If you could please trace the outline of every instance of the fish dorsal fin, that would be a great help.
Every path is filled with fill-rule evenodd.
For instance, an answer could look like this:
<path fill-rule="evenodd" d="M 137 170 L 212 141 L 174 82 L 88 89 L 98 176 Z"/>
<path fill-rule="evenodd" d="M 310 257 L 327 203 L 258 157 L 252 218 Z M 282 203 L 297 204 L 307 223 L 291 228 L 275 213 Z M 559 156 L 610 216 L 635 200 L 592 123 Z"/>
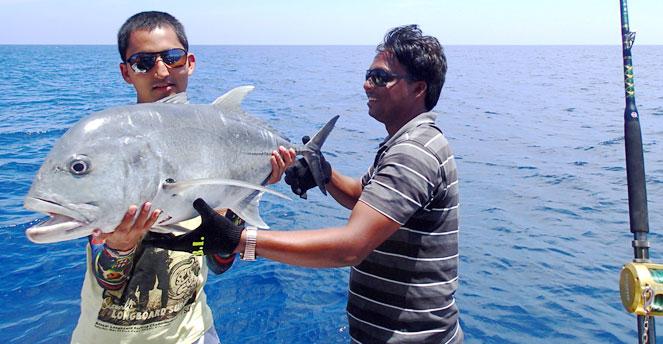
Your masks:
<path fill-rule="evenodd" d="M 182 104 L 188 104 L 188 97 L 186 92 L 180 92 L 161 99 L 156 102 L 161 103 Z"/>
<path fill-rule="evenodd" d="M 282 136 L 279 131 L 273 128 L 263 120 L 259 118 L 251 116 L 241 108 L 241 104 L 244 99 L 255 87 L 251 85 L 247 85 L 234 88 L 216 99 L 212 104 L 213 107 L 222 110 L 223 114 L 239 120 L 245 124 L 257 127 L 261 127 L 269 130 Z"/>
<path fill-rule="evenodd" d="M 247 85 L 245 86 L 241 86 L 234 88 L 218 98 L 211 104 L 215 107 L 220 108 L 224 108 L 234 110 L 241 110 L 241 104 L 246 95 L 252 91 L 255 87 L 251 85 Z"/>

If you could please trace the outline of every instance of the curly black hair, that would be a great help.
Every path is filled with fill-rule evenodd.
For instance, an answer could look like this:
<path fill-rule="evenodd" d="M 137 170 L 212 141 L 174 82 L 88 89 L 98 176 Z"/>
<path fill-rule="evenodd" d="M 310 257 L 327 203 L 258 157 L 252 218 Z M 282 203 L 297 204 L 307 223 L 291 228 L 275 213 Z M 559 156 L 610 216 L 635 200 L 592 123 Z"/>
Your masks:
<path fill-rule="evenodd" d="M 394 28 L 385 35 L 383 43 L 379 44 L 376 49 L 377 53 L 385 52 L 392 53 L 398 61 L 404 66 L 407 71 L 409 76 L 414 80 L 424 80 L 427 84 L 427 93 L 425 99 L 425 106 L 428 111 L 434 108 L 438 101 L 444 84 L 447 67 L 447 63 L 443 48 L 436 37 L 422 35 L 422 32 L 417 25 L 406 25 Z"/>

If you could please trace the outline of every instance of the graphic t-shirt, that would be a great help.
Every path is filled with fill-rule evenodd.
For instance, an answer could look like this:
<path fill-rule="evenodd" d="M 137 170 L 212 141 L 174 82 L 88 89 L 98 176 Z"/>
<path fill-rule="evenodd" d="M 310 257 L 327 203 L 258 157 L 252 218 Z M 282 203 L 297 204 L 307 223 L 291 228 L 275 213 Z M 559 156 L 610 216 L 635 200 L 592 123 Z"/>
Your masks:
<path fill-rule="evenodd" d="M 208 270 L 204 257 L 182 252 L 170 251 L 153 247 L 139 247 L 134 258 L 134 266 L 129 279 L 123 288 L 115 291 L 101 288 L 97 282 L 92 269 L 91 250 L 88 244 L 87 249 L 87 267 L 81 295 L 81 314 L 72 338 L 72 343 L 192 343 L 203 335 L 213 324 L 213 318 L 203 288 L 207 278 Z"/>

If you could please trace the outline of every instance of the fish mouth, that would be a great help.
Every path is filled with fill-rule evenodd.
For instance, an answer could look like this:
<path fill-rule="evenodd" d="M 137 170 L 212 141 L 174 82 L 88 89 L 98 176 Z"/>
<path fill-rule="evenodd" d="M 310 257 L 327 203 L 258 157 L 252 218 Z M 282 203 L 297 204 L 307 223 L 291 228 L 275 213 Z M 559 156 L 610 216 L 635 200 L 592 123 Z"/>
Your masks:
<path fill-rule="evenodd" d="M 33 197 L 27 197 L 24 202 L 24 207 L 29 210 L 47 214 L 51 217 L 48 220 L 37 224 L 27 229 L 26 235 L 30 241 L 37 243 L 50 243 L 57 242 L 79 238 L 87 235 L 91 232 L 89 224 L 85 221 L 78 218 L 81 217 L 73 211 L 60 205 L 59 203 L 41 198 Z"/>

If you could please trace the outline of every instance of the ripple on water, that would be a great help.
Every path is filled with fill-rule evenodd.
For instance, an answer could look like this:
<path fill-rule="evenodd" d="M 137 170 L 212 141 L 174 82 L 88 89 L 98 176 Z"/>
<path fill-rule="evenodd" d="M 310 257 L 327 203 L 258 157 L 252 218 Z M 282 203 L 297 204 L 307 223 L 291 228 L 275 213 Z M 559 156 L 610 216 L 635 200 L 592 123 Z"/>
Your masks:
<path fill-rule="evenodd" d="M 460 288 L 456 295 L 468 343 L 631 343 L 636 336 L 634 318 L 621 308 L 617 281 L 620 266 L 632 258 L 623 154 L 623 85 L 601 78 L 619 70 L 619 46 L 504 47 L 448 46 L 448 61 L 468 61 L 450 67 L 437 118 L 455 153 L 461 184 Z M 75 122 L 90 112 L 135 101 L 131 86 L 121 87 L 116 64 L 101 63 L 117 59 L 116 48 L 110 46 L 0 46 L 10 66 L 0 86 L 0 179 L 0 259 L 5 270 L 0 296 L 6 301 L 0 311 L 0 332 L 11 343 L 67 343 L 79 313 L 80 290 L 85 270 L 85 239 L 49 245 L 36 245 L 27 240 L 23 231 L 43 216 L 22 210 L 22 201 L 35 172 L 56 140 Z M 188 86 L 193 103 L 208 103 L 236 85 L 255 84 L 257 89 L 246 100 L 244 109 L 267 121 L 295 142 L 337 114 L 342 116 L 324 148 L 335 168 L 349 176 L 359 178 L 373 161 L 373 154 L 386 135 L 383 126 L 366 114 L 366 97 L 361 85 L 366 65 L 374 57 L 374 46 L 301 47 L 194 46 L 199 61 L 218 61 L 200 65 Z M 240 261 L 222 276 L 210 275 L 206 290 L 222 342 L 348 343 L 346 308 L 348 269 L 302 269 L 261 260 L 252 264 Z M 663 221 L 659 213 L 663 179 L 663 108 L 653 80 L 663 79 L 660 63 L 663 47 L 639 47 L 637 60 L 639 75 L 647 75 L 652 86 L 640 85 L 638 97 L 642 104 L 650 104 L 643 127 L 653 247 L 663 239 L 656 226 Z M 273 229 L 298 229 L 340 225 L 346 222 L 350 212 L 312 189 L 307 200 L 285 201 L 264 197 L 261 213 Z M 274 189 L 289 193 L 287 185 L 273 185 Z M 524 77 L 510 75 L 516 64 Z"/>

